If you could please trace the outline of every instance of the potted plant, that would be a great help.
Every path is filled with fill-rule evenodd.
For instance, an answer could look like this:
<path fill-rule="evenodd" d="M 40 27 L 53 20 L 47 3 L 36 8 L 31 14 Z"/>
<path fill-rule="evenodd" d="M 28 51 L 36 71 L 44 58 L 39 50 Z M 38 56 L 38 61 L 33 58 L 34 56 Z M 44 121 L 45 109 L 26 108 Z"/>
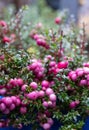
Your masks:
<path fill-rule="evenodd" d="M 19 49 L 15 44 L 13 48 L 13 43 L 19 43 L 21 40 L 13 42 L 11 38 L 6 38 L 7 35 L 10 35 L 10 32 L 12 32 L 13 28 L 9 28 L 9 24 L 8 26 L 3 20 L 0 25 L 3 32 L 0 36 L 1 40 L 2 47 L 0 50 L 0 127 L 2 130 L 7 129 L 36 129 L 41 129 L 48 130 L 53 129 L 70 130 L 80 130 L 82 129 L 86 130 L 84 123 L 89 113 L 89 63 L 85 60 L 86 56 L 84 51 L 86 44 L 84 27 L 81 31 L 77 29 L 72 26 L 67 28 L 67 26 L 61 26 L 60 19 L 56 18 L 55 22 L 58 26 L 58 31 L 55 32 L 53 29 L 48 30 L 41 28 L 39 30 L 38 26 L 30 31 L 29 39 L 33 42 L 30 44 L 30 48 L 26 51 L 23 47 Z M 19 35 L 15 35 L 15 39 L 17 39 Z M 17 25 L 19 24 L 17 21 Z M 23 127 L 28 126 L 30 127 Z M 65 45 L 66 42 L 66 47 Z M 71 53 L 70 51 L 71 48 Z"/>

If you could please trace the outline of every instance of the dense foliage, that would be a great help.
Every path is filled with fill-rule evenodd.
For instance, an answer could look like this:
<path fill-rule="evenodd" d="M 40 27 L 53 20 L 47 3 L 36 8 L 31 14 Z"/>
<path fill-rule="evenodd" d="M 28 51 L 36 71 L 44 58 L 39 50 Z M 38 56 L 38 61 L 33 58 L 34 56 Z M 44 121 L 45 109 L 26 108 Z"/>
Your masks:
<path fill-rule="evenodd" d="M 0 54 L 0 113 L 0 127 L 4 127 L 11 126 L 19 128 L 22 128 L 23 125 L 32 125 L 33 129 L 42 128 L 46 130 L 49 130 L 53 124 L 54 120 L 55 119 L 61 123 L 61 130 L 68 130 L 72 129 L 81 130 L 84 124 L 84 120 L 85 120 L 89 113 L 89 64 L 87 61 L 86 53 L 85 49 L 86 45 L 84 25 L 82 29 L 77 29 L 75 25 L 72 23 L 69 25 L 64 24 L 64 17 L 58 17 L 54 19 L 54 24 L 57 28 L 56 32 L 51 26 L 51 29 L 48 29 L 43 26 L 42 23 L 37 23 L 34 27 L 32 23 L 25 25 L 22 18 L 23 10 L 20 10 L 16 17 L 9 22 L 8 23 L 2 20 L 0 22 L 0 47 L 1 45 Z"/>

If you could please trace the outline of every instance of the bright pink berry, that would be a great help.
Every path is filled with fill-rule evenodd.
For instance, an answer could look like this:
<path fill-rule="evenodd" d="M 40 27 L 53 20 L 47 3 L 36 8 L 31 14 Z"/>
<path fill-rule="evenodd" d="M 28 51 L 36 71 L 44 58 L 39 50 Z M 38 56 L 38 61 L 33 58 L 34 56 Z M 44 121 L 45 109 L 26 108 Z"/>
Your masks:
<path fill-rule="evenodd" d="M 3 38 L 3 42 L 6 43 L 10 43 L 11 39 L 9 37 L 5 36 Z"/>
<path fill-rule="evenodd" d="M 43 103 L 42 103 L 44 107 L 48 107 L 48 102 L 47 101 L 43 101 Z"/>
<path fill-rule="evenodd" d="M 45 92 L 42 90 L 40 90 L 38 94 L 39 97 L 44 97 L 45 96 Z"/>
<path fill-rule="evenodd" d="M 58 16 L 56 19 L 55 17 L 55 22 L 56 24 L 60 24 L 61 22 L 61 20 Z"/>
<path fill-rule="evenodd" d="M 76 105 L 75 101 L 72 101 L 69 105 L 72 110 L 74 107 L 75 109 Z"/>
<path fill-rule="evenodd" d="M 6 107 L 7 106 L 3 103 L 0 104 L 0 109 L 1 111 L 5 111 Z"/>
<path fill-rule="evenodd" d="M 6 105 L 7 106 L 9 107 L 12 103 L 12 101 L 11 97 L 5 97 L 4 102 Z"/>
<path fill-rule="evenodd" d="M 7 27 L 7 25 L 5 21 L 1 20 L 0 22 L 0 26 L 5 27 Z"/>
<path fill-rule="evenodd" d="M 0 94 L 2 95 L 6 94 L 7 91 L 6 88 L 2 88 L 1 90 L 0 88 Z"/>
<path fill-rule="evenodd" d="M 83 70 L 79 71 L 78 70 L 77 75 L 80 76 L 78 77 L 83 76 L 84 72 Z"/>
<path fill-rule="evenodd" d="M 27 85 L 23 84 L 25 85 L 22 85 L 21 89 L 24 93 L 26 91 Z"/>
<path fill-rule="evenodd" d="M 61 69 L 66 69 L 68 66 L 68 62 L 66 60 L 65 62 L 63 61 L 58 63 L 58 68 Z"/>
<path fill-rule="evenodd" d="M 89 74 L 89 68 L 87 67 L 83 67 L 84 72 L 85 74 Z"/>
<path fill-rule="evenodd" d="M 31 92 L 27 95 L 28 98 L 32 100 L 36 100 L 38 97 L 38 93 L 35 91 Z"/>
<path fill-rule="evenodd" d="M 34 36 L 34 40 L 37 40 L 39 38 L 39 34 L 35 34 Z"/>
<path fill-rule="evenodd" d="M 41 84 L 42 86 L 43 87 L 48 88 L 50 84 L 49 83 L 47 80 L 43 80 Z"/>
<path fill-rule="evenodd" d="M 17 104 L 15 103 L 17 103 L 17 98 L 14 96 L 11 97 L 13 103 Z"/>
<path fill-rule="evenodd" d="M 54 93 L 52 89 L 51 88 L 47 88 L 46 91 L 46 95 L 48 95 L 49 97 L 49 95 Z"/>
<path fill-rule="evenodd" d="M 17 82 L 18 86 L 22 86 L 24 83 L 23 84 L 23 79 L 19 78 L 18 77 Z"/>
<path fill-rule="evenodd" d="M 49 130 L 51 126 L 49 123 L 45 123 L 44 125 L 43 123 L 43 129 L 45 130 Z"/>
<path fill-rule="evenodd" d="M 71 75 L 71 79 L 74 81 L 78 80 L 77 79 L 77 77 L 76 73 L 75 73 Z"/>
<path fill-rule="evenodd" d="M 49 97 L 50 100 L 52 101 L 56 101 L 56 95 L 54 94 L 50 94 Z"/>
<path fill-rule="evenodd" d="M 79 85 L 82 86 L 87 85 L 87 80 L 82 80 L 84 79 L 80 80 L 80 81 Z"/>
<path fill-rule="evenodd" d="M 54 61 L 50 61 L 49 66 L 52 67 L 56 66 L 56 62 Z"/>
<path fill-rule="evenodd" d="M 20 106 L 21 102 L 21 101 L 18 97 L 16 101 L 16 106 Z"/>
<path fill-rule="evenodd" d="M 36 89 L 38 88 L 38 86 L 36 82 L 31 82 L 30 85 L 31 88 Z"/>

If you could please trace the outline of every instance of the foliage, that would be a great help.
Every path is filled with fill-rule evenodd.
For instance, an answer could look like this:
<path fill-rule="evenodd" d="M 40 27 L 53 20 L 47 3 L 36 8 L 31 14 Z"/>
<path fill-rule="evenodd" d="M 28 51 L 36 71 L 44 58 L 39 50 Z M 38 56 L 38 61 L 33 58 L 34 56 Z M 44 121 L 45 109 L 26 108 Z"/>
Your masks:
<path fill-rule="evenodd" d="M 54 25 L 58 27 L 56 30 L 52 28 L 51 29 L 45 28 L 42 23 L 38 23 L 35 25 L 32 23 L 26 24 L 23 18 L 24 13 L 22 8 L 19 13 L 8 23 L 2 20 L 0 22 L 0 47 L 1 45 L 0 54 L 0 113 L 0 127 L 11 126 L 19 128 L 22 128 L 23 125 L 31 125 L 35 128 L 33 129 L 42 128 L 46 130 L 50 129 L 53 124 L 54 118 L 62 124 L 60 130 L 73 129 L 80 130 L 84 124 L 84 122 L 89 113 L 89 64 L 86 59 L 86 54 L 85 50 L 86 44 L 84 27 L 81 29 L 77 29 L 74 24 L 68 25 L 64 24 L 64 17 L 56 17 Z"/>

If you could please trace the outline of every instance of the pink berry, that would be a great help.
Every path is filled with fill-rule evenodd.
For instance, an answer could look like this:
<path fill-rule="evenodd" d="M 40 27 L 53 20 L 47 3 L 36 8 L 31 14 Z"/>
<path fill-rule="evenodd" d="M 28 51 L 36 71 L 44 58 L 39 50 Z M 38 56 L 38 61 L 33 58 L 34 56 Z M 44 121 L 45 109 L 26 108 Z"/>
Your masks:
<path fill-rule="evenodd" d="M 43 129 L 45 130 L 49 130 L 51 126 L 49 123 L 45 123 L 44 125 L 43 123 Z"/>
<path fill-rule="evenodd" d="M 39 37 L 39 35 L 37 34 L 34 35 L 34 40 L 37 40 Z"/>
<path fill-rule="evenodd" d="M 86 77 L 89 82 L 89 73 Z"/>
<path fill-rule="evenodd" d="M 5 111 L 6 107 L 7 106 L 3 103 L 0 104 L 0 109 L 1 111 Z"/>
<path fill-rule="evenodd" d="M 11 97 L 13 103 L 17 104 L 15 103 L 17 103 L 17 98 L 14 96 Z"/>
<path fill-rule="evenodd" d="M 43 39 L 37 39 L 36 41 L 37 45 L 42 45 L 43 43 Z"/>
<path fill-rule="evenodd" d="M 87 80 L 80 80 L 80 81 L 79 85 L 82 86 L 87 85 Z"/>
<path fill-rule="evenodd" d="M 89 62 L 85 63 L 82 65 L 85 67 L 89 67 Z"/>
<path fill-rule="evenodd" d="M 15 104 L 12 103 L 9 109 L 11 110 L 15 109 Z"/>
<path fill-rule="evenodd" d="M 16 106 L 20 106 L 21 102 L 21 100 L 20 99 L 16 99 Z"/>
<path fill-rule="evenodd" d="M 38 94 L 39 97 L 44 97 L 45 96 L 45 92 L 42 90 L 40 90 Z"/>
<path fill-rule="evenodd" d="M 42 103 L 44 107 L 48 107 L 48 103 L 49 102 L 45 101 Z"/>
<path fill-rule="evenodd" d="M 71 77 L 72 80 L 75 81 L 77 80 L 77 75 L 76 74 L 72 74 Z"/>
<path fill-rule="evenodd" d="M 37 45 L 45 47 L 46 43 L 47 44 L 45 40 L 43 39 L 39 39 L 41 38 L 37 39 L 36 44 L 37 42 Z"/>
<path fill-rule="evenodd" d="M 63 61 L 58 63 L 58 68 L 61 69 L 66 69 L 68 66 L 68 62 L 66 60 L 65 62 Z"/>
<path fill-rule="evenodd" d="M 76 73 L 80 71 L 83 71 L 83 68 L 77 68 L 76 71 Z"/>
<path fill-rule="evenodd" d="M 51 125 L 53 125 L 53 121 L 52 118 L 48 118 L 47 122 Z"/>
<path fill-rule="evenodd" d="M 20 78 L 18 78 L 17 81 L 18 86 L 22 86 L 24 84 L 22 79 Z"/>
<path fill-rule="evenodd" d="M 43 80 L 41 84 L 42 86 L 43 87 L 48 88 L 49 86 L 49 82 L 47 80 Z"/>
<path fill-rule="evenodd" d="M 3 126 L 3 122 L 0 122 L 0 128 L 4 127 Z"/>
<path fill-rule="evenodd" d="M 45 91 L 47 89 L 44 87 L 42 87 L 42 90 Z"/>
<path fill-rule="evenodd" d="M 6 43 L 10 43 L 11 39 L 9 37 L 5 36 L 3 38 L 3 42 Z"/>
<path fill-rule="evenodd" d="M 56 62 L 54 61 L 50 61 L 49 65 L 50 67 L 54 67 L 56 64 Z"/>
<path fill-rule="evenodd" d="M 83 67 L 84 72 L 85 74 L 89 74 L 89 68 L 87 67 Z"/>
<path fill-rule="evenodd" d="M 7 27 L 7 25 L 5 21 L 1 20 L 0 22 L 0 26 L 5 27 Z"/>
<path fill-rule="evenodd" d="M 76 74 L 75 71 L 70 71 L 68 75 L 70 77 L 73 75 L 71 74 Z"/>
<path fill-rule="evenodd" d="M 35 63 L 32 63 L 30 67 L 32 71 L 33 70 L 37 67 L 37 62 L 33 62 Z"/>
<path fill-rule="evenodd" d="M 30 85 L 30 87 L 34 88 L 32 89 L 37 89 L 38 87 L 37 83 L 35 82 L 31 82 Z"/>
<path fill-rule="evenodd" d="M 75 109 L 76 105 L 75 101 L 72 101 L 69 105 L 72 110 L 74 107 Z"/>
<path fill-rule="evenodd" d="M 52 101 L 56 101 L 56 95 L 54 94 L 50 94 L 49 97 L 50 100 Z"/>
<path fill-rule="evenodd" d="M 9 84 L 15 86 L 17 85 L 17 79 L 16 78 L 14 79 L 10 79 Z"/>
<path fill-rule="evenodd" d="M 25 114 L 27 112 L 27 108 L 25 107 L 21 107 L 20 109 L 20 113 L 23 114 Z"/>
<path fill-rule="evenodd" d="M 52 101 L 48 101 L 48 106 L 51 107 L 52 107 L 53 104 Z"/>
<path fill-rule="evenodd" d="M 84 72 L 83 70 L 79 71 L 78 70 L 77 75 L 80 76 L 78 77 L 83 76 Z"/>
<path fill-rule="evenodd" d="M 46 95 L 48 95 L 49 97 L 49 95 L 54 93 L 52 89 L 51 88 L 47 88 L 46 91 Z"/>
<path fill-rule="evenodd" d="M 26 89 L 28 86 L 24 84 L 25 85 L 22 85 L 21 89 L 24 93 L 26 90 Z"/>
<path fill-rule="evenodd" d="M 55 20 L 56 25 L 57 24 L 60 24 L 61 22 L 61 20 L 58 16 Z"/>
<path fill-rule="evenodd" d="M 12 99 L 10 97 L 6 97 L 4 101 L 4 103 L 7 104 L 5 105 L 9 107 L 12 103 Z"/>
<path fill-rule="evenodd" d="M 27 95 L 28 98 L 32 100 L 36 100 L 38 96 L 37 92 L 35 91 L 31 92 Z"/>
<path fill-rule="evenodd" d="M 7 91 L 6 88 L 2 88 L 1 90 L 0 88 L 0 94 L 2 95 L 6 94 Z"/>

